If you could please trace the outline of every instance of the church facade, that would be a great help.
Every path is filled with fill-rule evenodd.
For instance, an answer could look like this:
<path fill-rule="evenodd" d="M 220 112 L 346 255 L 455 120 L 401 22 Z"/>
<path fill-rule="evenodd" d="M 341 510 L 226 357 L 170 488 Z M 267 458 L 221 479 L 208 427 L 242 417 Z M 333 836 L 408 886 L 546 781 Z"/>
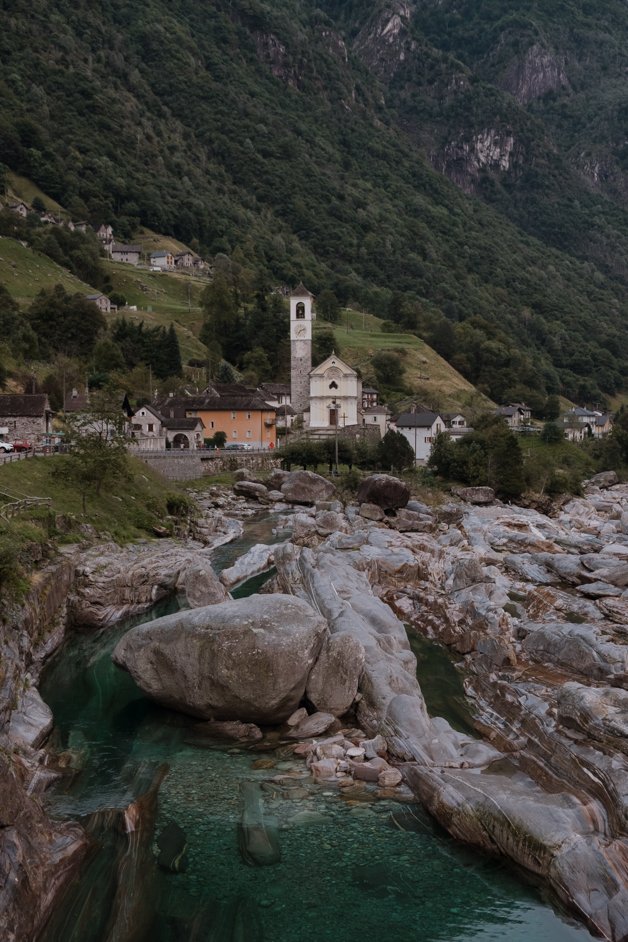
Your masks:
<path fill-rule="evenodd" d="M 344 428 L 358 425 L 358 411 L 361 406 L 362 394 L 362 384 L 357 372 L 338 356 L 333 353 L 310 373 L 310 428 Z"/>

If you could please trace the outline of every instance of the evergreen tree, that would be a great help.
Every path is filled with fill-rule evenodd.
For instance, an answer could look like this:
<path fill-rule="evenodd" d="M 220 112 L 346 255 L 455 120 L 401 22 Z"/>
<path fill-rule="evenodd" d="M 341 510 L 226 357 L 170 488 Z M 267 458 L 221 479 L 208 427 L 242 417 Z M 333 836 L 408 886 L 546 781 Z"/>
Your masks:
<path fill-rule="evenodd" d="M 165 340 L 165 358 L 167 371 L 166 376 L 181 376 L 183 371 L 179 343 L 177 335 L 173 324 L 171 323 L 168 329 Z"/>
<path fill-rule="evenodd" d="M 414 467 L 416 462 L 414 450 L 405 437 L 400 432 L 389 429 L 377 446 L 378 464 L 384 470 L 391 469 L 397 471 L 402 471 Z"/>

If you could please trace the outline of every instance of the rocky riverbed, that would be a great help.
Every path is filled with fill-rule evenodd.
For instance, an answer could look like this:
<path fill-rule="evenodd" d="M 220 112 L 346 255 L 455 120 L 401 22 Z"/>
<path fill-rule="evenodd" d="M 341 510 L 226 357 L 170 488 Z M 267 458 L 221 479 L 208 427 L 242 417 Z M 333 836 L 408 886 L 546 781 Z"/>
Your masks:
<path fill-rule="evenodd" d="M 399 797 L 414 794 L 454 837 L 510 858 L 550 886 L 558 898 L 596 933 L 612 941 L 628 937 L 627 751 L 628 487 L 604 479 L 552 516 L 495 502 L 491 494 L 464 490 L 456 500 L 434 507 L 412 500 L 401 483 L 379 475 L 364 483 L 356 503 L 338 501 L 332 484 L 307 472 L 275 472 L 266 482 L 242 471 L 234 494 L 216 488 L 199 497 L 203 512 L 192 539 L 183 544 L 165 540 L 126 548 L 99 546 L 62 562 L 66 588 L 50 608 L 45 631 L 33 627 L 25 641 L 22 621 L 2 639 L 12 667 L 5 672 L 5 746 L 12 755 L 5 778 L 21 777 L 16 795 L 38 837 L 18 828 L 0 830 L 0 902 L 14 922 L 12 941 L 29 940 L 50 911 L 60 887 L 87 848 L 84 832 L 70 824 L 50 825 L 40 808 L 42 791 L 58 773 L 41 747 L 52 721 L 36 691 L 39 666 L 60 643 L 67 623 L 90 629 L 105 627 L 176 592 L 190 610 L 130 630 L 114 654 L 149 697 L 217 724 L 233 722 L 228 734 L 256 740 L 254 723 L 290 724 L 285 746 L 315 782 L 358 797 L 365 785 Z M 459 732 L 442 717 L 428 715 L 405 626 L 449 646 L 462 674 L 475 734 Z M 216 577 L 210 553 L 237 534 L 259 507 L 276 512 L 278 528 L 289 528 L 272 547 L 259 543 Z M 230 602 L 228 589 L 272 567 L 274 572 L 260 596 Z M 201 652 L 212 664 L 225 662 L 225 676 L 202 668 Z M 254 823 L 257 798 L 245 790 Z M 138 814 L 129 804 L 122 830 Z M 295 661 L 290 643 L 298 637 L 301 652 Z M 29 670 L 32 685 L 16 682 Z M 57 882 L 41 889 L 52 871 Z M 268 665 L 256 678 L 254 664 Z M 249 680 L 238 692 L 238 676 Z"/>

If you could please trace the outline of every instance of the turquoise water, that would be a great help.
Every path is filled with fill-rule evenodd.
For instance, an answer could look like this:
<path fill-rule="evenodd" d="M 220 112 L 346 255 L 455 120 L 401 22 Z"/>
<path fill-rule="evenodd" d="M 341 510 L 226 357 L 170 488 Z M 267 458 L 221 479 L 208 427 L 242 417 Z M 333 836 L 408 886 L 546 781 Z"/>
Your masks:
<path fill-rule="evenodd" d="M 398 942 L 498 942 L 574 942 L 592 938 L 587 931 L 563 920 L 501 862 L 461 847 L 436 828 L 417 805 L 377 799 L 367 788 L 347 801 L 334 785 L 313 783 L 302 760 L 296 760 L 271 730 L 260 745 L 246 747 L 199 738 L 195 720 L 156 707 L 144 698 L 127 675 L 111 665 L 110 652 L 130 622 L 98 635 L 73 637 L 47 672 L 41 693 L 55 712 L 59 745 L 73 749 L 84 770 L 50 797 L 55 813 L 72 817 L 124 806 L 138 793 L 138 776 L 145 783 L 162 762 L 169 768 L 160 788 L 156 833 L 174 820 L 185 832 L 189 846 L 187 871 L 168 874 L 157 867 L 152 849 L 147 846 L 134 875 L 120 867 L 120 836 L 114 828 L 98 830 L 93 854 L 63 907 L 44 934 L 40 942 L 180 942 L 228 942 L 312 942 L 364 942 L 365 938 Z M 260 782 L 269 823 L 277 825 L 282 861 L 262 869 L 245 865 L 239 852 L 237 828 L 241 818 L 240 783 Z M 260 523 L 254 535 L 220 550 L 220 565 L 226 565 L 269 528 Z M 111 915 L 125 906 L 131 910 L 112 930 Z M 269 768 L 254 768 L 261 758 Z"/>

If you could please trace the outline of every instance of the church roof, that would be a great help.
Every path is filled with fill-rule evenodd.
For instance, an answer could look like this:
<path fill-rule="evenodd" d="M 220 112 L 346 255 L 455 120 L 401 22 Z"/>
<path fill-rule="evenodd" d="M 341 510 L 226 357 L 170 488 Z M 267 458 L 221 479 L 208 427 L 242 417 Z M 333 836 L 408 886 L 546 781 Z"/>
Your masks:
<path fill-rule="evenodd" d="M 349 364 L 336 354 L 333 353 L 311 370 L 310 375 L 317 375 L 322 374 L 331 367 L 337 367 L 342 372 L 347 375 L 357 375 L 357 371 L 352 368 Z"/>
<path fill-rule="evenodd" d="M 289 297 L 296 298 L 312 298 L 314 297 L 303 284 L 301 281 L 298 286 L 294 290 Z"/>

